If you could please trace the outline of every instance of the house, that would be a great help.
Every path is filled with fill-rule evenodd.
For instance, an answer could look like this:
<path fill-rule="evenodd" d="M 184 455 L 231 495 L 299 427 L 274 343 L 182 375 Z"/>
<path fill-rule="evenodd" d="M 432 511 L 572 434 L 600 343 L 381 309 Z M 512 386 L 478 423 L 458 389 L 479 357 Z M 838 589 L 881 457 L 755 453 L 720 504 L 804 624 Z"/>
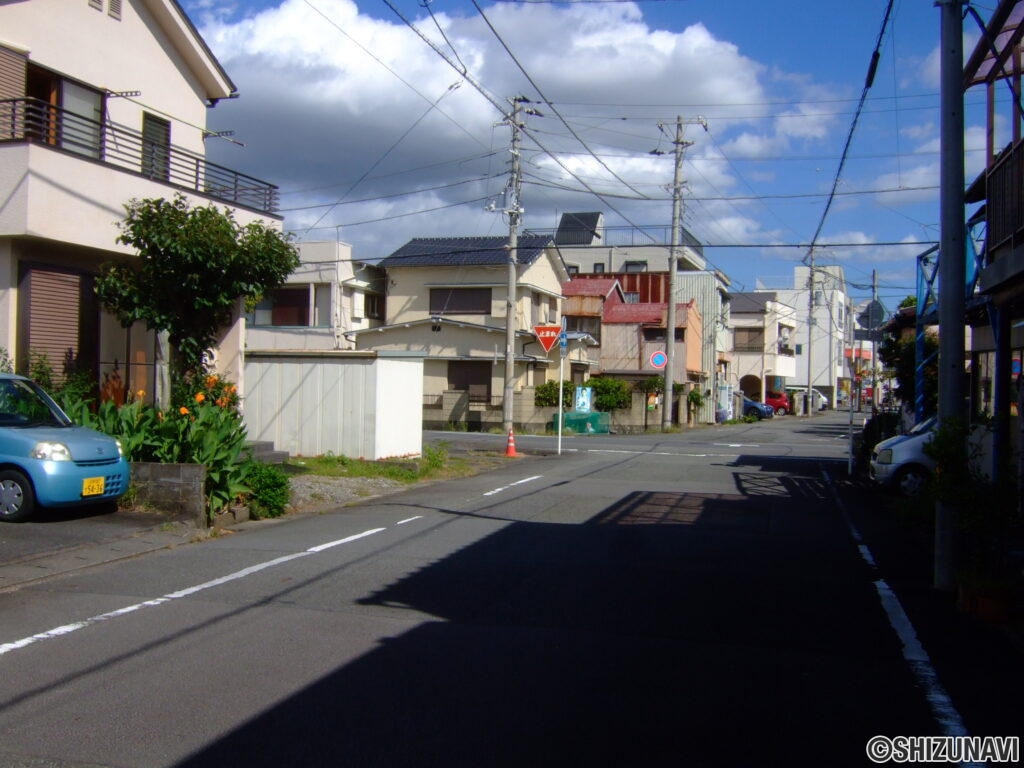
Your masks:
<path fill-rule="evenodd" d="M 602 320 L 602 338 L 600 360 L 601 374 L 637 381 L 652 376 L 669 376 L 669 372 L 656 364 L 655 353 L 664 353 L 667 340 L 667 303 L 621 303 L 606 305 Z M 701 369 L 703 325 L 696 299 L 676 305 L 672 382 L 681 384 L 690 383 L 699 388 L 703 387 L 705 378 Z"/>
<path fill-rule="evenodd" d="M 1024 209 L 1021 205 L 1022 180 L 1024 176 L 1024 112 L 1019 99 L 996 100 L 1008 88 L 1019 92 L 1024 0 L 1000 0 L 983 34 L 965 63 L 963 83 L 964 93 L 984 88 L 988 102 L 984 169 L 969 187 L 964 198 L 968 204 L 982 204 L 968 223 L 969 231 L 983 225 L 986 229 L 984 245 L 977 257 L 969 252 L 964 255 L 969 279 L 977 271 L 977 291 L 967 302 L 967 321 L 971 327 L 970 396 L 972 413 L 985 412 L 994 417 L 995 473 L 1006 472 L 1006 458 L 1016 451 L 1019 458 L 1022 441 L 1020 411 L 1024 406 L 1021 367 L 1024 360 Z M 1018 459 L 1017 475 L 1024 471 L 1024 459 Z M 1000 134 L 1008 137 L 997 141 Z"/>
<path fill-rule="evenodd" d="M 774 289 L 778 302 L 796 310 L 797 324 L 791 340 L 795 355 L 795 376 L 788 383 L 818 390 L 834 405 L 840 392 L 850 392 L 850 372 L 847 367 L 848 340 L 852 339 L 853 320 L 852 303 L 848 293 L 843 268 L 835 265 L 817 265 L 813 270 L 806 266 L 795 266 L 792 287 Z"/>
<path fill-rule="evenodd" d="M 600 212 L 564 213 L 554 236 L 572 279 L 617 279 L 626 303 L 667 303 L 669 290 L 669 265 L 671 230 L 668 226 L 658 229 L 629 227 L 622 229 L 607 228 Z M 701 360 L 699 370 L 700 389 L 713 392 L 713 397 L 706 399 L 696 415 L 698 422 L 715 423 L 716 411 L 730 407 L 733 382 L 731 367 L 731 335 L 729 327 L 729 277 L 706 262 L 700 241 L 682 227 L 676 252 L 675 299 L 677 303 L 695 299 L 702 318 Z"/>
<path fill-rule="evenodd" d="M 777 293 L 769 291 L 733 293 L 730 310 L 734 337 L 732 365 L 741 391 L 749 398 L 764 402 L 767 392 L 782 392 L 788 382 L 792 382 L 797 372 L 793 342 L 798 321 L 796 309 L 778 300 Z"/>
<path fill-rule="evenodd" d="M 505 378 L 507 323 L 511 319 L 514 342 L 512 379 L 514 392 L 558 377 L 559 363 L 556 353 L 549 358 L 534 335 L 534 326 L 561 324 L 561 286 L 569 277 L 553 239 L 548 236 L 519 236 L 515 256 L 515 296 L 508 296 L 509 240 L 505 237 L 465 237 L 415 238 L 378 263 L 386 272 L 386 314 L 384 324 L 376 328 L 355 330 L 346 333 L 359 350 L 416 352 L 424 357 L 423 397 L 437 401 L 447 392 L 458 392 L 477 405 L 501 406 Z M 587 365 L 586 357 L 575 343 L 569 353 L 580 365 Z"/>
<path fill-rule="evenodd" d="M 185 197 L 192 206 L 214 205 L 231 210 L 240 224 L 256 221 L 279 227 L 277 188 L 273 185 L 206 161 L 204 144 L 219 139 L 205 129 L 207 111 L 221 99 L 237 97 L 236 88 L 175 0 L 167 0 L 38 0 L 0 4 L 0 344 L 25 371 L 31 354 L 47 356 L 58 377 L 75 370 L 101 377 L 115 373 L 133 391 L 154 389 L 154 337 L 141 326 L 125 329 L 100 307 L 91 286 L 102 262 L 131 259 L 135 254 L 116 242 L 125 204 L 132 199 Z M 214 365 L 243 389 L 242 372 L 243 320 L 224 330 Z"/>
<path fill-rule="evenodd" d="M 285 285 L 270 291 L 246 316 L 246 350 L 315 350 L 354 349 L 356 345 L 345 335 L 348 331 L 372 328 L 383 324 L 385 273 L 379 267 L 353 260 L 351 246 L 344 242 L 303 242 L 296 244 L 301 264 L 288 278 Z"/>

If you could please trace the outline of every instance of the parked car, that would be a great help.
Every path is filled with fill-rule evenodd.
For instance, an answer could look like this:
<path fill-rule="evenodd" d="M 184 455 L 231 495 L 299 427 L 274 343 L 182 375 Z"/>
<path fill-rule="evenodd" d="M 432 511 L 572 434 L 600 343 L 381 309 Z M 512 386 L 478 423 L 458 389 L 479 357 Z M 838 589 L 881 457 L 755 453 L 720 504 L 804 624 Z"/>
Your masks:
<path fill-rule="evenodd" d="M 28 519 L 40 507 L 69 506 L 116 500 L 129 489 L 130 469 L 117 440 L 100 432 L 75 424 L 40 386 L 27 378 L 11 374 L 0 374 L 0 520 L 14 522 Z"/>
<path fill-rule="evenodd" d="M 755 417 L 760 420 L 766 418 L 772 418 L 774 414 L 774 410 L 772 406 L 752 400 L 744 396 L 743 401 L 742 412 L 744 416 L 751 417 Z"/>
<path fill-rule="evenodd" d="M 792 412 L 792 408 L 788 396 L 784 393 L 768 391 L 765 399 L 765 403 L 772 406 L 776 415 L 782 416 Z"/>
<path fill-rule="evenodd" d="M 881 486 L 895 489 L 905 496 L 916 496 L 926 487 L 934 473 L 935 461 L 925 453 L 924 448 L 932 439 L 937 425 L 937 419 L 933 417 L 919 423 L 907 433 L 886 439 L 874 446 L 870 457 L 869 474 L 872 480 Z"/>
<path fill-rule="evenodd" d="M 797 406 L 802 408 L 808 387 L 793 386 L 795 387 L 787 387 L 787 394 L 793 406 Z M 825 410 L 830 407 L 831 403 L 828 397 L 816 389 L 812 388 L 812 399 L 813 405 L 816 410 Z"/>

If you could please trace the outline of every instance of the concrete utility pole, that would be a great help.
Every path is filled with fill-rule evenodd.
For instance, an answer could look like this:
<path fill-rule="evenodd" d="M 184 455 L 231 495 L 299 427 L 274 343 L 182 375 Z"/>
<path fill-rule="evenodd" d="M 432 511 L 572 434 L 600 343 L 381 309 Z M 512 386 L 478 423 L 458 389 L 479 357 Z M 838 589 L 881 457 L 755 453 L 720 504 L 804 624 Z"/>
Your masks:
<path fill-rule="evenodd" d="M 511 100 L 513 109 L 509 119 L 511 130 L 511 169 L 509 185 L 509 197 L 506 211 L 509 219 L 509 232 L 507 274 L 505 369 L 503 397 L 503 430 L 507 433 L 513 429 L 515 364 L 515 346 L 517 291 L 517 265 L 518 227 L 522 210 L 520 206 L 520 150 L 521 132 L 520 115 L 525 97 L 517 96 Z"/>
<path fill-rule="evenodd" d="M 964 420 L 965 288 L 966 233 L 964 199 L 964 147 L 962 14 L 963 0 L 936 0 L 941 16 L 940 64 L 941 146 L 940 189 L 939 338 L 939 424 L 951 426 Z M 936 502 L 934 569 L 934 588 L 947 591 L 954 589 L 956 563 L 955 539 L 958 511 L 950 501 L 941 499 Z M 966 445 L 962 445 L 963 459 L 966 463 Z"/>
<path fill-rule="evenodd" d="M 674 169 L 672 189 L 673 200 L 672 219 L 668 265 L 668 288 L 666 322 L 666 358 L 664 403 L 662 409 L 662 429 L 667 430 L 672 427 L 673 419 L 676 309 L 677 261 L 677 253 L 679 246 L 682 210 L 681 199 L 682 183 L 681 173 L 684 150 L 694 142 L 683 140 L 684 119 L 677 115 L 674 142 Z M 691 122 L 699 123 L 707 131 L 707 122 L 702 118 L 697 118 Z"/>
<path fill-rule="evenodd" d="M 674 145 L 674 158 L 672 222 L 668 263 L 668 288 L 666 322 L 666 363 L 664 381 L 664 403 L 662 409 L 662 430 L 669 430 L 672 425 L 674 390 L 674 344 L 676 317 L 676 302 L 675 298 L 677 261 L 677 250 L 679 243 L 679 232 L 681 213 L 681 171 L 683 150 L 684 146 L 682 136 L 682 117 L 677 117 Z"/>
<path fill-rule="evenodd" d="M 808 285 L 809 299 L 807 347 L 807 391 L 805 395 L 805 416 L 812 417 L 814 412 L 813 401 L 813 379 L 812 368 L 813 332 L 815 324 L 814 306 L 815 278 L 814 253 L 812 246 L 809 256 L 809 270 Z"/>

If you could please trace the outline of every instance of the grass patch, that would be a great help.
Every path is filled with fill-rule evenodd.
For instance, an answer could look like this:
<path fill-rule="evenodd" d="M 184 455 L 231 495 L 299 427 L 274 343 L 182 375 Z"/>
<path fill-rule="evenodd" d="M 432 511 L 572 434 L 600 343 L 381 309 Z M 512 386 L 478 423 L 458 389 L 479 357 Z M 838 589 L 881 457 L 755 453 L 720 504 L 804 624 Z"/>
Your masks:
<path fill-rule="evenodd" d="M 290 474 L 304 474 L 331 477 L 364 478 L 382 478 L 405 484 L 410 484 L 424 480 L 439 480 L 470 476 L 494 467 L 505 461 L 500 453 L 471 451 L 466 454 L 454 457 L 449 454 L 447 442 L 442 441 L 433 445 L 424 445 L 422 457 L 414 459 L 402 459 L 375 461 L 332 455 L 313 457 L 292 458 L 282 468 Z"/>

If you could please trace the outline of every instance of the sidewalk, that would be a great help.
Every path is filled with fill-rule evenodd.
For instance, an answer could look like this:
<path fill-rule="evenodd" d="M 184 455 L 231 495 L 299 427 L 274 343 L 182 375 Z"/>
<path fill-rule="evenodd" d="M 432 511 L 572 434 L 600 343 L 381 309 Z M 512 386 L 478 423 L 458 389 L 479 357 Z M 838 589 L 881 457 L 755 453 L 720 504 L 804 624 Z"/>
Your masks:
<path fill-rule="evenodd" d="M 1018 596 L 1017 604 L 1007 620 L 995 621 L 969 614 L 958 608 L 954 594 L 940 592 L 933 588 L 933 535 L 927 509 L 920 509 L 917 517 L 894 497 L 886 496 L 862 478 L 837 480 L 837 488 L 853 523 L 877 564 L 877 576 L 894 590 L 944 687 L 963 720 L 970 736 L 1024 736 L 1024 613 Z"/>

